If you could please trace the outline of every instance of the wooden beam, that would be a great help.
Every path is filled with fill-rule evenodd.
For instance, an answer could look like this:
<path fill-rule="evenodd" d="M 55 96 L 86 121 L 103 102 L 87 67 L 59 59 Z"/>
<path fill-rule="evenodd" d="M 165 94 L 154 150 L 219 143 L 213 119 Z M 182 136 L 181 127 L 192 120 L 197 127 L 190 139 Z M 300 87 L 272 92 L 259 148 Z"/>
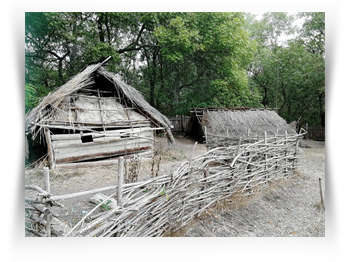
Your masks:
<path fill-rule="evenodd" d="M 131 140 L 136 140 L 141 138 L 149 140 L 153 140 L 152 132 L 148 131 L 146 131 L 139 134 L 130 134 L 130 137 L 125 137 L 121 138 L 120 135 L 115 135 L 105 136 L 101 135 L 97 136 L 92 135 L 93 141 L 94 142 L 82 143 L 81 139 L 71 140 L 62 140 L 54 141 L 52 142 L 55 153 L 55 150 L 69 147 L 85 147 L 89 145 L 98 144 L 104 145 L 102 144 L 117 142 Z"/>
<path fill-rule="evenodd" d="M 53 153 L 53 150 L 51 142 L 50 131 L 48 128 L 44 128 L 45 136 L 47 147 L 48 157 L 49 159 L 50 169 L 54 170 L 55 168 L 55 161 Z"/>
<path fill-rule="evenodd" d="M 82 136 L 87 136 L 92 135 L 93 138 L 108 137 L 118 136 L 126 134 L 133 134 L 142 133 L 146 131 L 164 130 L 164 128 L 160 128 L 142 127 L 134 127 L 133 129 L 131 128 L 122 129 L 114 130 L 107 130 L 106 133 L 92 130 L 92 132 L 82 134 L 84 135 Z M 81 140 L 81 138 L 80 134 L 59 134 L 55 135 L 51 135 L 51 140 L 53 141 L 66 140 Z"/>
<path fill-rule="evenodd" d="M 124 159 L 123 157 L 119 157 L 118 162 L 118 180 L 117 197 L 117 204 L 120 206 L 122 206 L 122 194 L 123 186 L 124 170 L 123 171 L 124 165 Z"/>
<path fill-rule="evenodd" d="M 80 161 L 96 159 L 110 157 L 124 155 L 129 154 L 133 154 L 147 151 L 151 151 L 151 146 L 145 146 L 143 147 L 117 150 L 106 152 L 97 152 L 99 153 L 94 152 L 85 154 L 78 156 L 74 154 L 65 156 L 64 154 L 60 159 L 58 159 L 57 162 L 58 163 L 75 162 Z"/>
<path fill-rule="evenodd" d="M 57 163 L 56 165 L 56 169 L 68 169 L 83 168 L 87 168 L 105 166 L 117 165 L 119 159 L 114 157 L 107 160 L 97 160 L 92 162 L 88 162 L 68 163 Z M 128 155 L 124 155 L 125 160 L 126 159 L 135 155 L 146 158 L 148 157 L 152 157 L 152 151 L 150 150 L 148 151 L 141 152 L 134 154 Z"/>
<path fill-rule="evenodd" d="M 69 199 L 74 198 L 91 194 L 95 194 L 96 193 L 110 190 L 115 189 L 118 187 L 116 186 L 110 186 L 108 187 L 95 189 L 87 191 L 80 192 L 64 195 L 58 196 L 54 196 L 50 198 L 54 201 Z"/>
<path fill-rule="evenodd" d="M 102 125 L 104 132 L 106 132 L 105 127 L 105 122 L 103 118 L 102 111 L 103 111 L 102 108 L 101 104 L 101 100 L 102 99 L 98 99 L 98 104 L 100 111 L 100 116 Z M 100 98 L 100 93 L 99 89 L 97 89 L 98 97 Z"/>

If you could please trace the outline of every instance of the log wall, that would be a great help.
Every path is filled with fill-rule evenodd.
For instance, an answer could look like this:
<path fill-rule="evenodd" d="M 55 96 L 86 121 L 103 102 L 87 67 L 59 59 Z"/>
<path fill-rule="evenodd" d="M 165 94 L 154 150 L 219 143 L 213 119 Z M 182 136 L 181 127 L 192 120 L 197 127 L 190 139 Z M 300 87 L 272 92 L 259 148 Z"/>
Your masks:
<path fill-rule="evenodd" d="M 145 128 L 122 129 L 102 132 L 94 132 L 78 134 L 59 134 L 51 136 L 51 143 L 53 151 L 53 157 L 56 164 L 56 168 L 64 167 L 65 168 L 69 167 L 68 163 L 88 162 L 95 161 L 101 159 L 111 158 L 123 155 L 145 153 L 152 154 L 153 150 L 153 132 L 152 128 L 145 127 Z M 87 166 L 87 163 L 86 163 L 79 166 Z M 77 167 L 77 165 L 72 165 L 72 167 Z"/>

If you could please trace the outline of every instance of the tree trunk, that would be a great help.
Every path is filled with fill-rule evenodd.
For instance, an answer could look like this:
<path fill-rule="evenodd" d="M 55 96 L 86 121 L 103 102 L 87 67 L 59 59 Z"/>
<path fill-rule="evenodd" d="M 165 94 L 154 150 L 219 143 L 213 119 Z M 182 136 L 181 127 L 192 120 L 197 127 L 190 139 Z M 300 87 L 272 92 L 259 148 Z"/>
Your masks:
<path fill-rule="evenodd" d="M 58 72 L 59 78 L 62 84 L 64 84 L 65 81 L 64 80 L 62 72 L 63 64 L 63 59 L 59 59 L 58 70 Z"/>
<path fill-rule="evenodd" d="M 103 20 L 99 15 L 97 22 L 98 31 L 99 35 L 100 42 L 105 42 L 103 28 L 102 29 Z"/>
<path fill-rule="evenodd" d="M 151 80 L 150 81 L 150 104 L 153 108 L 155 105 L 155 98 L 154 94 L 155 88 L 155 81 Z"/>
<path fill-rule="evenodd" d="M 318 94 L 319 106 L 319 110 L 320 122 L 322 127 L 325 127 L 325 113 L 323 109 L 324 103 L 324 94 L 325 93 L 321 92 Z"/>

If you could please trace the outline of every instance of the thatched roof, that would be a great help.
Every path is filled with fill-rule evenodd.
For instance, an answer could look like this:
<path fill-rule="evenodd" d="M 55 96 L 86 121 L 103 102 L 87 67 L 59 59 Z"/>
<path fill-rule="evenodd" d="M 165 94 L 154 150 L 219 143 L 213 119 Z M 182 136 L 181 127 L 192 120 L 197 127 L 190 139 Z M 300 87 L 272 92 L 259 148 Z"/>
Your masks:
<path fill-rule="evenodd" d="M 44 97 L 38 105 L 29 112 L 27 113 L 25 121 L 25 129 L 26 133 L 32 132 L 30 133 L 38 132 L 37 127 L 41 128 L 44 119 L 50 119 L 51 116 L 60 111 L 59 106 L 66 97 L 84 88 L 91 86 L 95 83 L 95 77 L 99 75 L 103 76 L 111 82 L 118 93 L 122 93 L 124 98 L 126 98 L 132 106 L 140 110 L 145 115 L 150 118 L 153 123 L 154 124 L 159 127 L 163 127 L 166 131 L 167 135 L 171 142 L 175 141 L 170 130 L 171 126 L 171 122 L 162 114 L 147 102 L 139 91 L 120 80 L 115 75 L 101 67 L 103 62 L 88 66 L 81 72 L 75 76 L 65 84 L 58 88 L 53 92 Z"/>
<path fill-rule="evenodd" d="M 205 109 L 195 109 L 194 111 L 199 119 L 202 127 L 206 126 L 208 144 L 218 144 L 217 140 L 221 140 L 226 137 L 238 139 L 248 140 L 253 138 L 257 140 L 258 136 L 262 140 L 266 132 L 268 137 L 277 135 L 284 135 L 286 130 L 289 136 L 297 133 L 287 124 L 285 120 L 278 115 L 275 111 L 264 109 L 238 108 L 229 108 L 223 109 L 215 108 L 207 108 Z"/>

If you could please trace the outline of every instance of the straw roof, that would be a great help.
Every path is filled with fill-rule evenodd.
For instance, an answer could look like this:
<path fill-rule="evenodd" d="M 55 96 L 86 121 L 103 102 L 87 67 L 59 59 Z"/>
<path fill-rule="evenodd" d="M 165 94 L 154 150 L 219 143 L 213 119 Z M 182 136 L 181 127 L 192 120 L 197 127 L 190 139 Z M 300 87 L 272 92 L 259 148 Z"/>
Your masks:
<path fill-rule="evenodd" d="M 27 113 L 25 121 L 25 130 L 27 134 L 31 132 L 33 134 L 38 131 L 36 127 L 42 128 L 39 122 L 44 122 L 43 119 L 50 119 L 53 115 L 62 110 L 59 107 L 66 97 L 84 88 L 91 86 L 95 83 L 95 75 L 101 75 L 108 79 L 111 82 L 118 93 L 122 93 L 125 98 L 136 108 L 140 110 L 143 114 L 147 115 L 156 126 L 162 127 L 166 130 L 168 138 L 171 142 L 175 141 L 170 130 L 171 126 L 171 122 L 162 114 L 148 103 L 144 98 L 141 93 L 134 88 L 120 80 L 113 74 L 101 67 L 104 62 L 87 66 L 82 72 L 81 72 L 75 76 L 65 84 L 58 88 L 53 92 L 44 97 L 38 105 L 29 112 Z"/>
<path fill-rule="evenodd" d="M 229 108 L 221 109 L 217 108 L 213 109 L 207 108 L 205 109 L 196 109 L 194 110 L 199 117 L 201 122 L 201 125 L 206 127 L 208 144 L 218 144 L 224 137 L 246 140 L 256 139 L 258 138 L 263 139 L 266 131 L 268 137 L 277 135 L 284 135 L 287 130 L 288 135 L 297 134 L 284 119 L 278 115 L 275 111 L 266 109 L 236 108 Z"/>

